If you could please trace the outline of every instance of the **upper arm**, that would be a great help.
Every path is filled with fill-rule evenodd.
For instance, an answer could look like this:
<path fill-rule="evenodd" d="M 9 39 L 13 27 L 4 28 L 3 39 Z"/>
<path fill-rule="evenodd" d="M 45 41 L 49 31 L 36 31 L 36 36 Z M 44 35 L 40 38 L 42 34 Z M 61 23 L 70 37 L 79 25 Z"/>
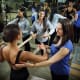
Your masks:
<path fill-rule="evenodd" d="M 61 49 L 61 50 L 64 55 L 66 55 L 72 52 L 73 48 L 73 45 L 71 41 L 69 40 L 68 40 Z"/>
<path fill-rule="evenodd" d="M 27 61 L 38 62 L 46 60 L 46 58 L 42 56 L 33 54 L 32 52 L 24 51 L 23 52 L 21 55 L 23 56 L 21 56 L 21 60 L 26 62 Z"/>
<path fill-rule="evenodd" d="M 69 49 L 65 47 L 62 47 L 59 51 L 60 54 L 64 57 L 69 53 Z"/>
<path fill-rule="evenodd" d="M 8 24 L 12 24 L 17 23 L 15 22 L 19 19 L 15 19 L 11 21 L 7 24 L 10 25 Z"/>

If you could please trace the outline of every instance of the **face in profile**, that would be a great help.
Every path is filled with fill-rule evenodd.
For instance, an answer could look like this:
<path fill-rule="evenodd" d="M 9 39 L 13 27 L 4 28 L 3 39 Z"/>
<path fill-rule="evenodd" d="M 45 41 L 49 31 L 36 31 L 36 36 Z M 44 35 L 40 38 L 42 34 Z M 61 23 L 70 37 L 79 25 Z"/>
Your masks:
<path fill-rule="evenodd" d="M 45 14 L 45 12 L 44 11 L 40 11 L 39 14 L 39 19 L 43 20 L 42 19 L 44 18 Z"/>
<path fill-rule="evenodd" d="M 57 36 L 61 36 L 59 37 L 63 36 L 63 32 L 62 25 L 63 24 L 59 23 L 58 22 L 56 30 Z"/>

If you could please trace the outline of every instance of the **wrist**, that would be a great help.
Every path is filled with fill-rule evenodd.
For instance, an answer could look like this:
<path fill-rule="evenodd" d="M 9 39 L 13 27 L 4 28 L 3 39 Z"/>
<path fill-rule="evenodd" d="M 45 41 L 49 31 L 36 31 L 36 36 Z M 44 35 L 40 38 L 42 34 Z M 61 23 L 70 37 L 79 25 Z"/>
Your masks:
<path fill-rule="evenodd" d="M 43 49 L 43 52 L 46 53 L 46 49 Z"/>

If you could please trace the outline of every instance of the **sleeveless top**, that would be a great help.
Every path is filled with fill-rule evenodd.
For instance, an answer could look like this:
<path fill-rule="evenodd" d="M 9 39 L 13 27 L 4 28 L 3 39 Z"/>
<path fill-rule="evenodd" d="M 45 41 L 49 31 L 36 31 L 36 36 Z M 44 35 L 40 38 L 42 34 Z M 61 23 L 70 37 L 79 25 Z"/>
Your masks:
<path fill-rule="evenodd" d="M 21 68 L 17 70 L 16 70 L 12 68 L 11 67 L 10 80 L 27 80 L 29 76 L 29 73 L 26 67 L 25 68 Z M 16 64 L 20 63 L 19 62 L 20 53 L 21 55 L 22 51 L 20 50 L 17 55 L 15 63 Z"/>

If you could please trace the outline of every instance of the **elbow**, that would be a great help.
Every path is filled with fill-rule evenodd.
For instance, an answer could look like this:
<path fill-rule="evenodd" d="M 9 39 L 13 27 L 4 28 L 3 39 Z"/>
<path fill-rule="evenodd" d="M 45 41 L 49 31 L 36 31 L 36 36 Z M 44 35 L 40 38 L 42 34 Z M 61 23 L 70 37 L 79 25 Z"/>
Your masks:
<path fill-rule="evenodd" d="M 44 58 L 39 61 L 39 62 L 44 61 L 45 61 L 49 58 L 45 57 Z"/>
<path fill-rule="evenodd" d="M 65 52 L 66 53 L 61 53 L 61 56 L 64 57 L 69 54 Z"/>
<path fill-rule="evenodd" d="M 65 48 L 63 48 L 61 54 L 62 57 L 64 57 L 69 54 L 69 49 Z M 63 49 L 64 49 L 64 50 L 63 51 Z"/>
<path fill-rule="evenodd" d="M 46 56 L 43 57 L 43 61 L 46 60 L 48 60 L 49 57 L 47 53 Z"/>
<path fill-rule="evenodd" d="M 46 56 L 42 57 L 38 62 L 40 62 L 48 60 L 48 57 Z"/>

